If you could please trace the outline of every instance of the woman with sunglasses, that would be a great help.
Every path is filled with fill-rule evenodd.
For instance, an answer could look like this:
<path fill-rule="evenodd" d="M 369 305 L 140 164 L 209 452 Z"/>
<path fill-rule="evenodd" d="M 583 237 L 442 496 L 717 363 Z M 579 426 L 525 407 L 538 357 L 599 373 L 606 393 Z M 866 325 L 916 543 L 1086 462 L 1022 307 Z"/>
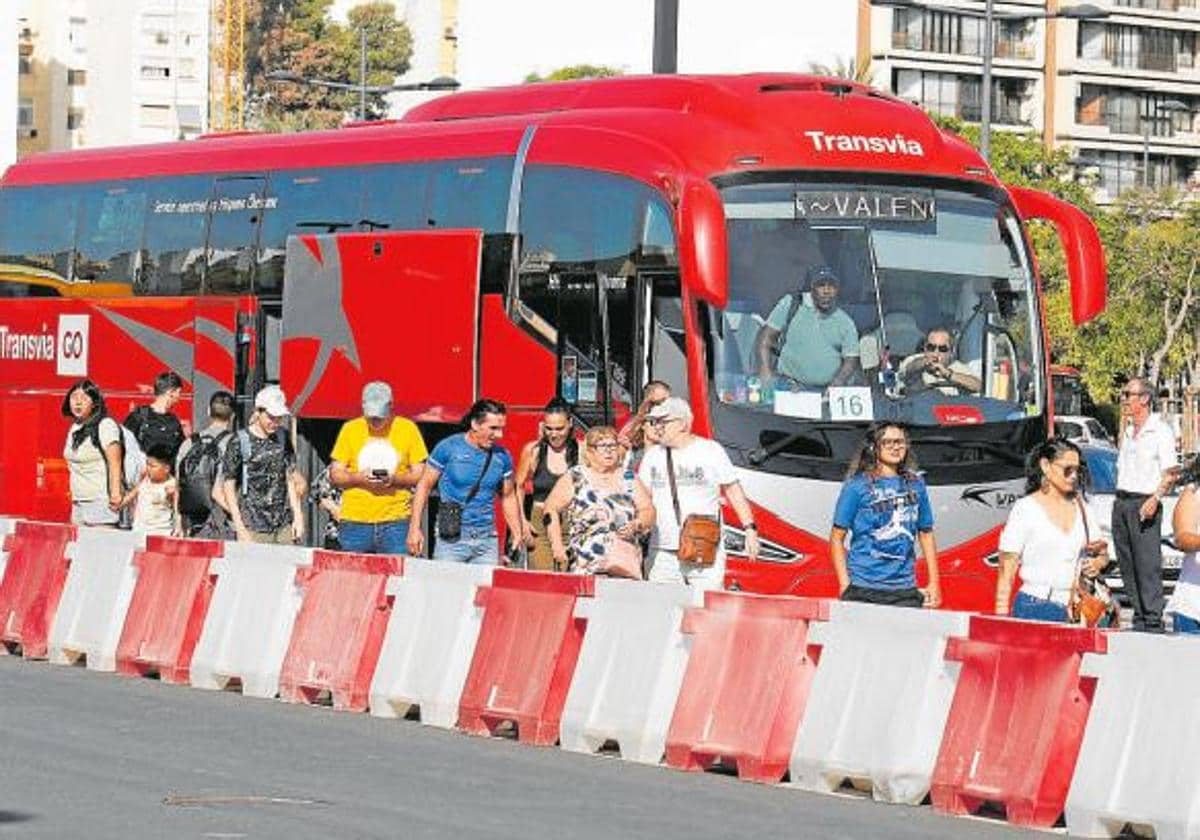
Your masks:
<path fill-rule="evenodd" d="M 843 600 L 909 607 L 939 607 L 941 600 L 936 544 L 933 535 L 933 514 L 923 479 L 918 474 L 905 428 L 892 422 L 870 426 L 850 469 L 835 509 L 829 545 Z M 915 546 L 919 541 L 928 571 L 928 587 L 922 591 L 916 587 Z M 849 550 L 845 544 L 847 532 L 851 534 Z"/>
<path fill-rule="evenodd" d="M 1090 577 L 1097 576 L 1107 563 L 1107 545 L 1099 538 L 1099 523 L 1083 497 L 1086 477 L 1079 447 L 1065 439 L 1056 437 L 1041 444 L 1030 453 L 1026 467 L 1026 495 L 1014 505 L 999 540 L 1000 563 L 995 600 L 995 612 L 1000 615 L 1009 614 L 1012 584 L 1019 568 L 1023 583 L 1011 602 L 1011 616 L 1018 618 L 1057 622 L 1068 622 L 1067 607 L 1077 575 L 1081 570 Z"/>
<path fill-rule="evenodd" d="M 622 449 L 616 429 L 606 426 L 590 428 L 585 438 L 585 465 L 574 465 L 555 485 L 545 502 L 548 532 L 556 569 L 592 575 L 600 570 L 613 542 L 621 539 L 635 547 L 641 536 L 649 532 L 654 522 L 654 511 L 647 488 L 632 473 L 622 468 Z M 564 541 L 562 521 L 564 511 L 569 522 L 569 538 Z"/>

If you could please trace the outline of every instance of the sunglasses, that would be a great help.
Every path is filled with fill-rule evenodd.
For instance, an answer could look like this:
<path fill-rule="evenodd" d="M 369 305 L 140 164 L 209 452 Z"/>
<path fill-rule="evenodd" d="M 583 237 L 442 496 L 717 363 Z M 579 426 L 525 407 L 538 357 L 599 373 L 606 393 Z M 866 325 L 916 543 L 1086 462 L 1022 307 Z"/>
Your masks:
<path fill-rule="evenodd" d="M 1065 465 L 1060 467 L 1065 477 L 1069 479 L 1079 475 L 1081 467 L 1077 465 Z"/>
<path fill-rule="evenodd" d="M 670 417 L 650 417 L 645 422 L 646 426 L 660 427 L 665 425 L 675 419 Z"/>
<path fill-rule="evenodd" d="M 943 344 L 926 343 L 924 347 L 926 352 L 950 352 L 951 348 L 949 345 Z"/>

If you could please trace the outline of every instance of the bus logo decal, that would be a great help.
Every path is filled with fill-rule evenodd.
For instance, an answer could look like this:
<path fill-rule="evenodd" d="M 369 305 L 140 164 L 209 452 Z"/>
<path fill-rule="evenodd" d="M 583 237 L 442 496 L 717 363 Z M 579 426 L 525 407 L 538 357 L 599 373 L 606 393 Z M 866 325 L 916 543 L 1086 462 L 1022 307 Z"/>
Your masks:
<path fill-rule="evenodd" d="M 971 485 L 963 489 L 960 497 L 963 501 L 977 503 L 990 508 L 1000 509 L 1012 507 L 1016 500 L 1016 494 L 1005 490 L 1004 487 Z"/>
<path fill-rule="evenodd" d="M 85 314 L 63 314 L 58 317 L 57 340 L 56 373 L 60 376 L 83 377 L 88 376 L 88 356 L 90 316 Z"/>
<path fill-rule="evenodd" d="M 859 152 L 924 157 L 925 153 L 923 147 L 919 141 L 907 138 L 900 132 L 891 137 L 872 135 L 844 134 L 831 134 L 818 130 L 808 130 L 803 134 L 810 139 L 815 150 L 819 152 L 835 151 L 840 152 Z"/>

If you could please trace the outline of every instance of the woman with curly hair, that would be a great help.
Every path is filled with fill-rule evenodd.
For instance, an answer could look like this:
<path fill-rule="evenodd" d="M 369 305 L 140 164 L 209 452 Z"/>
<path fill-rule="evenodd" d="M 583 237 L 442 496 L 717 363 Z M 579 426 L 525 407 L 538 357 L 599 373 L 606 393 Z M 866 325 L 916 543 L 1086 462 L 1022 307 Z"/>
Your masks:
<path fill-rule="evenodd" d="M 899 606 L 936 608 L 941 602 L 936 546 L 933 534 L 933 516 L 924 481 L 917 472 L 906 429 L 894 422 L 871 425 L 852 464 L 835 508 L 829 545 L 843 600 Z M 928 587 L 922 591 L 916 587 L 915 548 L 918 541 L 929 572 Z M 846 544 L 847 531 L 851 536 L 848 550 Z"/>

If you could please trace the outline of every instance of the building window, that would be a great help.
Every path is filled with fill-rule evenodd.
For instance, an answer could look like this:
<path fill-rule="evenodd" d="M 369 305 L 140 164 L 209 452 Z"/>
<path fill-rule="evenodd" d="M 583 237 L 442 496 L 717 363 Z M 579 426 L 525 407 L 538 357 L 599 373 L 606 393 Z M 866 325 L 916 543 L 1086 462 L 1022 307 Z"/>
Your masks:
<path fill-rule="evenodd" d="M 170 78 L 170 67 L 159 65 L 141 65 L 140 75 L 142 79 L 157 80 Z"/>
<path fill-rule="evenodd" d="M 1148 134 L 1155 137 L 1174 137 L 1177 132 L 1193 132 L 1196 111 L 1200 108 L 1200 101 L 1183 97 L 1144 93 L 1131 90 L 1083 83 L 1076 101 L 1076 122 L 1081 125 L 1107 127 L 1111 133 L 1137 135 Z M 1190 111 L 1170 111 L 1161 106 L 1167 99 L 1178 99 L 1189 105 Z"/>
<path fill-rule="evenodd" d="M 67 128 L 70 132 L 82 128 L 84 117 L 84 112 L 80 109 L 73 108 L 68 110 L 67 119 Z"/>
<path fill-rule="evenodd" d="M 36 135 L 36 130 L 34 127 L 34 102 L 32 98 L 21 97 L 19 101 L 18 106 L 18 131 L 20 135 L 31 137 Z"/>
<path fill-rule="evenodd" d="M 73 17 L 69 19 L 68 38 L 74 51 L 79 54 L 86 54 L 87 44 L 86 39 L 87 25 L 87 19 L 78 17 Z"/>
<path fill-rule="evenodd" d="M 19 56 L 18 63 L 18 72 L 22 75 L 28 75 L 32 73 L 32 63 L 31 59 L 25 56 Z"/>
<path fill-rule="evenodd" d="M 961 55 L 982 55 L 985 23 L 981 18 L 925 9 L 897 8 L 893 15 L 892 46 L 898 49 Z M 997 58 L 1033 59 L 1036 52 L 1032 37 L 1034 24 L 1031 19 L 997 21 L 995 25 L 993 51 Z"/>
<path fill-rule="evenodd" d="M 143 104 L 139 110 L 141 127 L 154 128 L 169 128 L 171 124 L 170 116 L 171 110 L 169 105 Z"/>
<path fill-rule="evenodd" d="M 1149 169 L 1145 169 L 1143 155 L 1137 152 L 1085 151 L 1083 157 L 1084 164 L 1095 167 L 1098 177 L 1097 187 L 1113 198 L 1128 190 L 1145 185 L 1156 189 L 1170 186 L 1186 188 L 1189 177 L 1189 160 L 1182 158 L 1155 155 L 1149 156 Z M 1147 180 L 1142 179 L 1145 170 Z"/>
<path fill-rule="evenodd" d="M 1194 32 L 1175 31 L 1159 28 L 1085 22 L 1079 27 L 1077 57 L 1101 62 L 1120 68 L 1130 68 L 1162 72 L 1173 72 L 1195 66 L 1196 36 Z"/>
<path fill-rule="evenodd" d="M 68 69 L 67 74 L 67 84 L 70 86 L 82 86 L 86 84 L 86 70 L 82 69 Z"/>
<path fill-rule="evenodd" d="M 893 81 L 893 88 L 899 97 L 915 102 L 928 111 L 976 122 L 981 119 L 981 77 L 913 70 L 896 70 Z M 1021 79 L 1000 78 L 992 81 L 992 119 L 994 123 L 1012 125 L 1028 125 L 1029 121 L 1022 113 L 1022 105 L 1028 97 L 1029 81 Z"/>
<path fill-rule="evenodd" d="M 196 78 L 196 60 L 193 58 L 180 58 L 178 62 L 178 75 L 180 79 L 192 80 Z"/>

